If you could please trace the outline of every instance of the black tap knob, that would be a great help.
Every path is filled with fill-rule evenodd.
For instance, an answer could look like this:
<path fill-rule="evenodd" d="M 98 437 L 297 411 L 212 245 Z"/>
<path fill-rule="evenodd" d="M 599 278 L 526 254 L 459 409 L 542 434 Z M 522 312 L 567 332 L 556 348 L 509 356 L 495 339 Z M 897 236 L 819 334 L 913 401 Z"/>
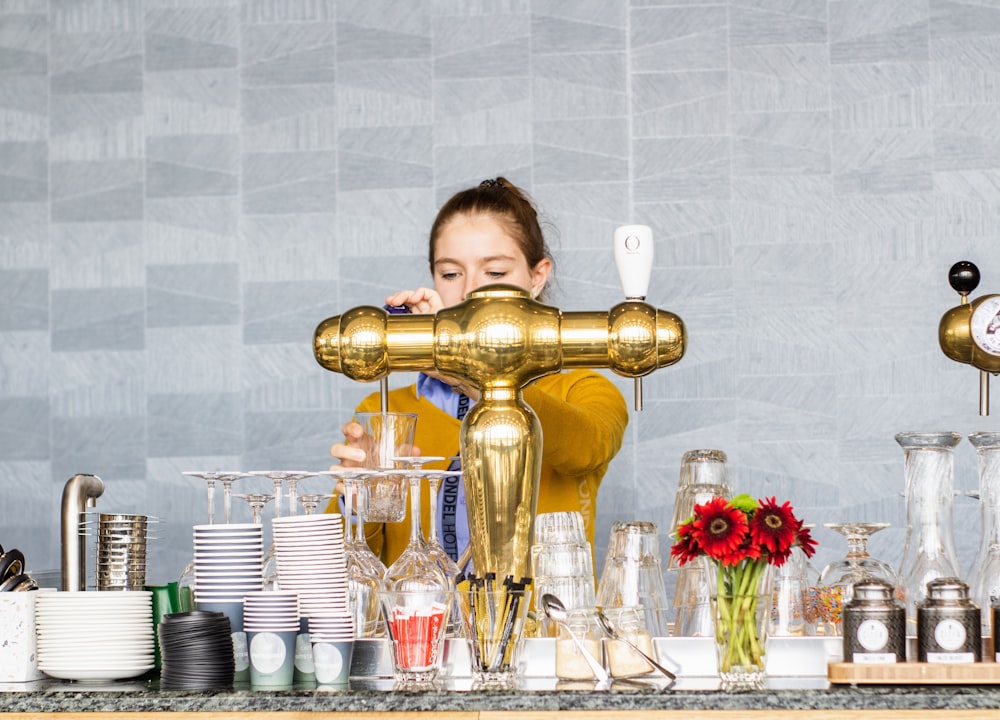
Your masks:
<path fill-rule="evenodd" d="M 967 296 L 976 289 L 980 281 L 980 273 L 978 267 L 973 263 L 969 261 L 959 261 L 952 266 L 949 271 L 949 282 L 952 288 L 963 297 Z"/>

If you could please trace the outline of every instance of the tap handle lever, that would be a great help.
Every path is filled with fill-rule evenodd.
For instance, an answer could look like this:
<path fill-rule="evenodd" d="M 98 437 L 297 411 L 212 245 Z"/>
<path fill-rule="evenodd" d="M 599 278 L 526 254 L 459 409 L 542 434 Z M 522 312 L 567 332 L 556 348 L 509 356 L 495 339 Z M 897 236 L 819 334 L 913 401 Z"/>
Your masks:
<path fill-rule="evenodd" d="M 627 299 L 644 300 L 647 294 L 654 258 L 654 246 L 651 227 L 643 225 L 625 225 L 616 228 L 614 235 L 614 253 L 620 280 Z"/>
<path fill-rule="evenodd" d="M 976 289 L 980 281 L 980 272 L 977 266 L 973 263 L 969 261 L 959 261 L 950 268 L 948 277 L 949 283 L 954 290 L 960 294 L 963 304 L 967 301 L 968 295 Z"/>
<path fill-rule="evenodd" d="M 614 234 L 614 254 L 620 280 L 627 300 L 644 300 L 647 294 L 654 258 L 654 246 L 651 228 L 645 225 L 626 225 L 617 227 Z M 634 406 L 637 412 L 643 409 L 642 377 L 636 377 L 634 381 Z"/>

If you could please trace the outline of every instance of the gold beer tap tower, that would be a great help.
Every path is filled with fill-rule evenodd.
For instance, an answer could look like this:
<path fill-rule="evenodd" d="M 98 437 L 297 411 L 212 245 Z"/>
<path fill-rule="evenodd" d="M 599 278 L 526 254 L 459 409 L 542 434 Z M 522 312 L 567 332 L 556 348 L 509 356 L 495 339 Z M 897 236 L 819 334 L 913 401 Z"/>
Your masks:
<path fill-rule="evenodd" d="M 686 332 L 680 316 L 631 299 L 616 305 L 609 311 L 565 312 L 537 301 L 521 288 L 502 283 L 477 288 L 461 303 L 433 314 L 415 315 L 391 314 L 376 306 L 360 306 L 320 322 L 314 334 L 314 355 L 322 367 L 368 383 L 398 371 L 436 371 L 478 387 L 481 397 L 461 423 L 460 449 L 469 520 L 473 564 L 478 575 L 493 572 L 498 577 L 531 577 L 530 555 L 541 465 L 542 430 L 537 416 L 523 400 L 522 389 L 535 379 L 568 368 L 608 368 L 622 376 L 637 378 L 679 361 L 685 352 Z"/>
<path fill-rule="evenodd" d="M 989 416 L 989 374 L 1000 374 L 1000 294 L 987 294 L 970 301 L 967 296 L 978 287 L 980 276 L 979 268 L 971 261 L 959 261 L 949 269 L 949 284 L 960 296 L 960 304 L 947 311 L 942 317 L 939 324 L 939 345 L 946 356 L 955 361 L 971 365 L 980 371 L 980 416 Z"/>

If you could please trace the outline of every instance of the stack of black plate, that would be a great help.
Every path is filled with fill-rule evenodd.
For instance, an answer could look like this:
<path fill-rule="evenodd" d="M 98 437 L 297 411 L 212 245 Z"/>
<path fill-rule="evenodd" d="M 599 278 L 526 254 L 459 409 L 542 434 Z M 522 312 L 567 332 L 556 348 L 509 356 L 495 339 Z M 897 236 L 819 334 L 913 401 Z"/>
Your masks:
<path fill-rule="evenodd" d="M 214 689 L 231 687 L 234 679 L 234 651 L 229 618 L 222 612 L 191 611 L 166 615 L 157 628 L 162 660 L 160 683 L 161 689 Z"/>

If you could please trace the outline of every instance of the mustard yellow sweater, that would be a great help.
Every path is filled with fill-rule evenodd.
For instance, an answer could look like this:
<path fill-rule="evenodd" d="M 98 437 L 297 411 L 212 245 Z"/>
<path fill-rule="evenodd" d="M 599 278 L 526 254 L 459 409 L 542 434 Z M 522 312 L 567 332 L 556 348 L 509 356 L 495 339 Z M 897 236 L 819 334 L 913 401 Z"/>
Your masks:
<path fill-rule="evenodd" d="M 628 410 L 623 397 L 615 385 L 600 373 L 589 370 L 574 370 L 540 378 L 523 391 L 524 401 L 536 412 L 543 429 L 543 449 L 537 512 L 541 513 L 563 511 L 579 511 L 583 516 L 588 539 L 593 547 L 597 496 L 600 483 L 611 460 L 620 449 L 628 419 Z M 415 384 L 389 391 L 389 411 L 418 413 L 414 442 L 423 455 L 448 457 L 459 454 L 458 444 L 460 421 L 441 410 L 425 398 L 417 398 Z M 370 547 L 388 566 L 398 557 L 408 542 L 410 521 L 408 512 L 405 522 L 367 525 L 366 532 Z M 427 484 L 422 487 L 421 515 L 425 535 L 429 533 L 429 502 Z M 374 392 L 357 407 L 358 412 L 376 412 L 380 410 L 380 395 Z M 444 462 L 426 467 L 447 467 Z"/>

